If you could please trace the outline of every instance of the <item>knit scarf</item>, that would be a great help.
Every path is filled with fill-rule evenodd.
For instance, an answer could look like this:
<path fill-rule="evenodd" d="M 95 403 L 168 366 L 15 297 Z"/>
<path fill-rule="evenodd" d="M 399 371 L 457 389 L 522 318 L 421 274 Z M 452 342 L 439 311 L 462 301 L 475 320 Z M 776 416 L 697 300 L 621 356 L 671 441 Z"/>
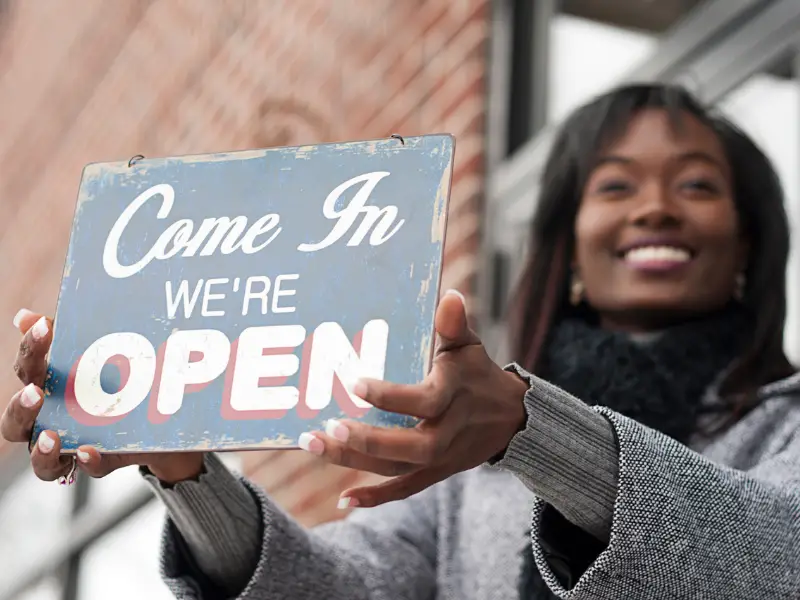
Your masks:
<path fill-rule="evenodd" d="M 703 399 L 709 389 L 713 387 L 722 373 L 740 353 L 752 326 L 742 307 L 732 305 L 712 315 L 644 337 L 603 330 L 578 319 L 562 320 L 551 332 L 542 361 L 541 376 L 590 405 L 602 405 L 684 443 L 688 442 L 695 430 L 701 411 L 709 410 Z M 546 586 L 534 564 L 531 547 L 524 550 L 524 564 L 520 584 L 520 598 L 533 600 L 557 599 Z"/>

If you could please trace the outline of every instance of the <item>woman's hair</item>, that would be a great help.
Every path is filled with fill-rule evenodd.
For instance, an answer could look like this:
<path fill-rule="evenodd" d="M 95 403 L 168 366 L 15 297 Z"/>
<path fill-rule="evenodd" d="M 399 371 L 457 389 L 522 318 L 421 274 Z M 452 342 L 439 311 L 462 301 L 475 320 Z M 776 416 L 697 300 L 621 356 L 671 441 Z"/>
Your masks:
<path fill-rule="evenodd" d="M 556 135 L 541 181 L 541 191 L 530 231 L 530 255 L 511 307 L 509 323 L 514 354 L 528 370 L 535 372 L 541 367 L 542 350 L 553 324 L 576 310 L 568 301 L 575 224 L 583 189 L 602 148 L 623 133 L 632 118 L 644 108 L 667 109 L 674 127 L 681 128 L 681 115 L 690 114 L 714 131 L 721 142 L 731 167 L 734 200 L 741 227 L 749 242 L 749 261 L 746 268 L 746 286 L 742 301 L 752 315 L 754 326 L 749 345 L 728 372 L 720 387 L 720 394 L 731 406 L 734 421 L 758 403 L 757 390 L 761 386 L 789 375 L 795 371 L 783 352 L 783 334 L 786 309 L 785 273 L 789 249 L 789 228 L 783 202 L 783 192 L 777 175 L 770 161 L 749 137 L 727 120 L 707 110 L 689 92 L 677 86 L 640 84 L 621 87 L 598 98 L 574 112 Z"/>

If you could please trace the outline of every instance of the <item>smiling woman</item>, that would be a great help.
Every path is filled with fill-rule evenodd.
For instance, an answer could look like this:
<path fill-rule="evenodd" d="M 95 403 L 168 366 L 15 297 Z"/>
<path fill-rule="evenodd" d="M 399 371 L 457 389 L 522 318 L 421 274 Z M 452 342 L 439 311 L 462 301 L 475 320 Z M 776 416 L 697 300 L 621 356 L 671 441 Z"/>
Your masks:
<path fill-rule="evenodd" d="M 587 287 L 586 301 L 600 314 L 602 326 L 607 329 L 664 327 L 666 320 L 682 319 L 689 313 L 703 313 L 722 306 L 731 299 L 737 274 L 743 274 L 746 267 L 747 241 L 740 228 L 733 200 L 733 186 L 723 147 L 716 135 L 693 116 L 684 115 L 674 124 L 663 110 L 651 109 L 637 114 L 622 137 L 604 148 L 586 184 L 575 227 L 574 277 Z"/>
<path fill-rule="evenodd" d="M 340 507 L 363 507 L 344 520 L 306 532 L 249 481 L 234 477 L 213 454 L 101 456 L 91 447 L 78 451 L 81 470 L 96 477 L 134 463 L 167 506 L 169 518 L 163 544 L 165 580 L 179 598 L 457 599 L 517 598 L 521 600 L 621 598 L 787 598 L 800 596 L 800 381 L 782 351 L 786 296 L 784 278 L 789 242 L 781 189 L 769 160 L 742 132 L 703 109 L 686 91 L 668 86 L 640 85 L 616 89 L 581 108 L 565 123 L 552 148 L 531 233 L 531 256 L 513 307 L 516 362 L 504 369 L 492 362 L 467 321 L 463 295 L 451 290 L 441 300 L 434 320 L 439 342 L 430 373 L 419 385 L 405 386 L 377 380 L 357 381 L 351 392 L 371 405 L 421 419 L 413 430 L 380 429 L 352 421 L 329 421 L 325 431 L 303 433 L 299 446 L 334 463 L 396 477 L 380 485 L 344 491 Z M 26 310 L 14 320 L 23 335 L 15 370 L 26 386 L 14 396 L 0 426 L 9 441 L 25 442 L 42 401 L 40 386 L 53 323 Z M 33 469 L 48 481 L 64 475 L 72 464 L 60 458 L 58 434 L 44 431 L 31 451 Z"/>

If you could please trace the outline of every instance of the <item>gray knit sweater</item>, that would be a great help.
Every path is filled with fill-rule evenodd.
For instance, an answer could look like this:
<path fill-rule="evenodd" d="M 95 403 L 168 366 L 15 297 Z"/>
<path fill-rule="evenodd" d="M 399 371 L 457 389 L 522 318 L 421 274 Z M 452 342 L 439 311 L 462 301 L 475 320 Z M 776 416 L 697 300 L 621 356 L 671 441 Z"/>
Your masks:
<path fill-rule="evenodd" d="M 512 440 L 502 461 L 455 476 L 405 501 L 353 512 L 348 519 L 306 531 L 280 510 L 254 485 L 231 475 L 212 454 L 206 462 L 206 472 L 197 480 L 165 489 L 151 476 L 146 476 L 170 511 L 163 544 L 163 577 L 178 598 L 382 600 L 397 599 L 517 599 L 523 552 L 530 550 L 529 530 L 536 564 L 553 593 L 565 599 L 643 600 L 657 598 L 735 599 L 800 599 L 800 375 L 762 389 L 763 403 L 722 436 L 687 447 L 603 407 L 589 407 L 546 382 L 521 372 L 532 383 L 525 401 L 529 424 Z"/>

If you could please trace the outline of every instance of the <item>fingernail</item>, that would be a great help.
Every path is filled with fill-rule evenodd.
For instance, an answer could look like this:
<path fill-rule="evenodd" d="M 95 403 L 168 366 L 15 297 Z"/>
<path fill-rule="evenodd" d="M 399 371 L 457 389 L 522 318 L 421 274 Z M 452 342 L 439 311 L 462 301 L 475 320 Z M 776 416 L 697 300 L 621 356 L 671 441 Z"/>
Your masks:
<path fill-rule="evenodd" d="M 359 379 L 351 383 L 347 386 L 350 394 L 356 396 L 362 400 L 366 399 L 368 391 L 367 384 L 363 381 Z"/>
<path fill-rule="evenodd" d="M 49 331 L 49 326 L 45 317 L 41 317 L 33 326 L 31 330 L 31 333 L 34 340 L 39 340 L 45 337 Z"/>
<path fill-rule="evenodd" d="M 42 433 L 38 439 L 38 446 L 40 451 L 46 454 L 51 452 L 55 445 L 55 440 L 45 433 Z"/>
<path fill-rule="evenodd" d="M 324 443 L 312 434 L 308 433 L 302 433 L 299 437 L 298 444 L 301 449 L 316 455 L 322 455 L 324 451 Z"/>
<path fill-rule="evenodd" d="M 32 313 L 33 312 L 29 310 L 24 308 L 19 310 L 16 314 L 13 319 L 13 323 L 14 327 L 19 328 L 23 318 Z"/>
<path fill-rule="evenodd" d="M 88 463 L 90 459 L 91 458 L 89 453 L 87 452 L 82 450 L 78 450 L 77 453 L 77 457 L 80 462 L 84 463 Z"/>
<path fill-rule="evenodd" d="M 25 407 L 30 408 L 35 406 L 39 402 L 40 398 L 39 394 L 34 384 L 28 384 L 23 390 L 20 400 L 21 404 Z"/>
<path fill-rule="evenodd" d="M 463 294 L 459 291 L 455 289 L 448 289 L 445 293 L 445 295 L 454 295 L 458 297 L 461 301 L 464 306 L 466 306 L 466 300 Z"/>
<path fill-rule="evenodd" d="M 338 509 L 344 509 L 351 508 L 359 506 L 359 502 L 357 498 L 349 497 L 343 497 L 338 500 L 337 506 Z"/>
<path fill-rule="evenodd" d="M 350 436 L 350 432 L 348 427 L 337 420 L 333 419 L 329 419 L 326 424 L 326 429 L 325 427 L 326 434 L 341 442 L 347 442 Z"/>

